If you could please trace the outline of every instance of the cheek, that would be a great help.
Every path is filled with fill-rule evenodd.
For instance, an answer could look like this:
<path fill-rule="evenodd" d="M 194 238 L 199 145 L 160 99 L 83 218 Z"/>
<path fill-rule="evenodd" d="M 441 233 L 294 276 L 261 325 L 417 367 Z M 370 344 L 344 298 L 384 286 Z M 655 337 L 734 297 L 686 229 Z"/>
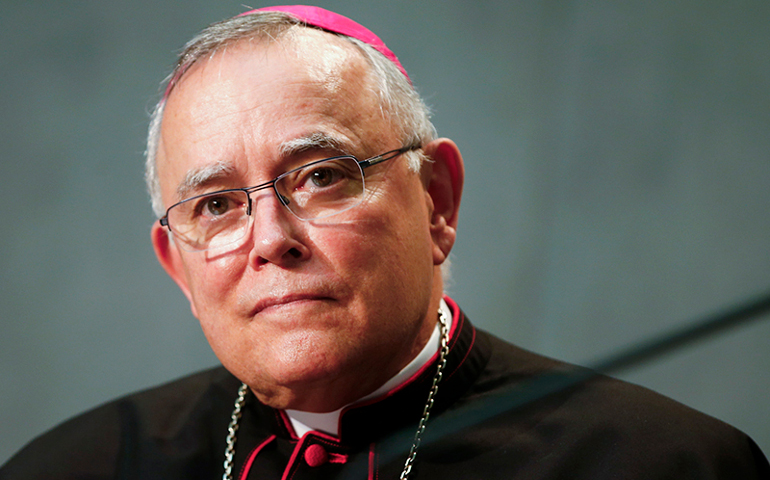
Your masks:
<path fill-rule="evenodd" d="M 200 257 L 187 262 L 186 275 L 193 303 L 201 320 L 205 317 L 207 312 L 213 308 L 221 312 L 221 305 L 227 302 L 243 271 L 245 264 L 245 256 L 239 255 L 222 256 L 214 259 L 205 257 L 206 252 L 199 253 Z"/>
<path fill-rule="evenodd" d="M 400 287 L 405 288 L 419 281 L 429 283 L 427 276 L 432 270 L 431 238 L 427 223 L 422 217 L 421 212 L 394 211 L 394 209 L 379 209 L 371 208 L 366 210 L 367 215 L 338 228 L 323 231 L 316 237 L 314 253 L 320 256 L 333 265 L 334 270 L 346 277 L 353 287 L 366 285 L 366 289 L 354 288 L 365 295 L 381 296 L 384 292 L 371 290 L 378 289 L 396 290 Z"/>

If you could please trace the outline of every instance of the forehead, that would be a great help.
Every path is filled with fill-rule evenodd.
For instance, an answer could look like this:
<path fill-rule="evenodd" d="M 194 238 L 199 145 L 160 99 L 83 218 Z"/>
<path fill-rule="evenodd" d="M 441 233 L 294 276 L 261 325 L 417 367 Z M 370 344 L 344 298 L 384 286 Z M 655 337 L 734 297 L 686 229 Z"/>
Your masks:
<path fill-rule="evenodd" d="M 250 177 L 269 170 L 270 162 L 280 161 L 281 144 L 320 133 L 337 139 L 353 153 L 366 154 L 390 143 L 391 129 L 380 104 L 375 82 L 366 59 L 353 44 L 334 35 L 313 29 L 299 28 L 276 41 L 244 40 L 226 47 L 211 57 L 193 65 L 176 86 L 166 102 L 158 152 L 158 171 L 165 204 L 174 199 L 166 195 L 191 171 L 226 162 L 241 176 Z"/>

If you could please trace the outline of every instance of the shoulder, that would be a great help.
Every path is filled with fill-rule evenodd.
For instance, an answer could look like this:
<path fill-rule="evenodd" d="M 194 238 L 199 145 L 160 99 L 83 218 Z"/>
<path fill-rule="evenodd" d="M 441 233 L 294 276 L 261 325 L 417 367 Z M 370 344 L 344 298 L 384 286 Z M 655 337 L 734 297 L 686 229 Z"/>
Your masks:
<path fill-rule="evenodd" d="M 770 478 L 770 469 L 765 458 L 751 439 L 731 426 L 648 389 L 532 353 L 479 330 L 478 334 L 490 351 L 488 364 L 471 391 L 466 395 L 458 410 L 484 404 L 481 421 L 466 430 L 465 440 L 496 445 L 495 449 L 508 451 L 504 464 L 521 462 L 520 467 L 543 473 L 543 469 L 574 473 L 571 478 L 581 478 L 580 471 L 588 478 L 759 478 Z M 532 478 L 551 478 L 533 473 Z"/>
<path fill-rule="evenodd" d="M 133 457 L 144 453 L 138 450 L 156 451 L 159 446 L 167 451 L 175 449 L 184 450 L 204 449 L 204 445 L 183 445 L 190 430 L 208 429 L 211 422 L 227 424 L 234 393 L 240 383 L 222 367 L 204 371 L 155 387 L 116 399 L 68 420 L 32 441 L 6 463 L 0 470 L 0 479 L 114 478 L 119 470 L 133 464 Z M 125 445 L 136 445 L 136 448 L 126 449 Z"/>

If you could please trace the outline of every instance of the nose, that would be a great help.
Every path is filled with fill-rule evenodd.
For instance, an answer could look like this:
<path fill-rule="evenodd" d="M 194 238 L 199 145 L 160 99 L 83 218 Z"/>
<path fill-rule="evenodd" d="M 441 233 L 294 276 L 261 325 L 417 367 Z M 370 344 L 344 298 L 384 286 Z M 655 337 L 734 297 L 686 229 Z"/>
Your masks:
<path fill-rule="evenodd" d="M 304 241 L 304 229 L 299 225 L 300 221 L 283 205 L 273 192 L 266 190 L 252 196 L 252 213 L 253 218 L 252 231 L 252 245 L 248 260 L 256 269 L 270 263 L 288 268 L 310 258 L 310 251 Z"/>

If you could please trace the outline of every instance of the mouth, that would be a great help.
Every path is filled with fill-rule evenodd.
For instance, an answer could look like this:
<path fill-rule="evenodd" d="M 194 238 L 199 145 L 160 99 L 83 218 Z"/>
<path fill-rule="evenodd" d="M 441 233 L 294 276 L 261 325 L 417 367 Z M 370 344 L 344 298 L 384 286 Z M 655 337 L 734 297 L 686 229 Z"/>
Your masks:
<path fill-rule="evenodd" d="M 315 303 L 332 301 L 332 299 L 326 296 L 313 294 L 290 294 L 277 297 L 266 298 L 259 301 L 252 312 L 252 316 L 281 310 L 288 308 L 297 308 L 309 306 Z"/>

